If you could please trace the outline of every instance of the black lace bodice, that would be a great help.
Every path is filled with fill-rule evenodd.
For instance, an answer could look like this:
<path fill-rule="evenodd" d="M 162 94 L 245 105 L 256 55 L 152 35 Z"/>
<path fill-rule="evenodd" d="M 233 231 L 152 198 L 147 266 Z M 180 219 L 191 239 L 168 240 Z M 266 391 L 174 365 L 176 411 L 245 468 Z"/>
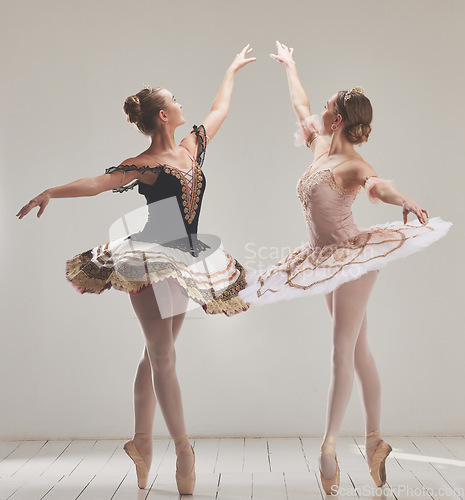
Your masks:
<path fill-rule="evenodd" d="M 142 231 L 138 233 L 130 235 L 131 239 L 146 241 L 155 241 L 164 245 L 196 253 L 210 247 L 196 238 L 202 200 L 206 184 L 206 180 L 201 168 L 203 164 L 207 142 L 206 130 L 203 126 L 198 127 L 194 125 L 192 132 L 196 134 L 197 142 L 196 154 L 190 170 L 182 170 L 166 164 L 159 164 L 153 167 L 149 166 L 121 165 L 108 168 L 104 173 L 111 173 L 115 171 L 130 171 L 137 170 L 141 172 L 150 171 L 159 173 L 154 185 L 145 184 L 140 180 L 133 181 L 130 185 L 114 189 L 113 192 L 123 193 L 137 186 L 139 193 L 145 196 L 148 207 L 148 219 Z M 176 197 L 186 232 L 188 236 L 167 242 L 159 234 L 155 234 L 159 229 L 160 225 L 155 223 L 155 217 L 161 217 L 156 202 L 172 197 Z M 179 219 L 179 213 L 166 215 L 173 215 L 173 221 Z"/>

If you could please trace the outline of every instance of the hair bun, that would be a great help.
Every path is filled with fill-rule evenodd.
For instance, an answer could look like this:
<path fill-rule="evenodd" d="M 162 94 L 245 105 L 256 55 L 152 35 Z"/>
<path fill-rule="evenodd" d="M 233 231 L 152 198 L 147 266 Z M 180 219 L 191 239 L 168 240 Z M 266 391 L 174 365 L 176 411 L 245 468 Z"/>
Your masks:
<path fill-rule="evenodd" d="M 360 123 L 351 126 L 346 130 L 346 134 L 349 141 L 355 144 L 360 144 L 364 142 L 367 142 L 369 135 L 371 131 L 371 126 L 368 124 L 364 124 Z"/>
<path fill-rule="evenodd" d="M 142 116 L 142 112 L 139 97 L 136 95 L 132 95 L 126 99 L 124 104 L 123 109 L 125 113 L 128 117 L 128 121 L 131 123 L 135 123 L 139 122 Z"/>

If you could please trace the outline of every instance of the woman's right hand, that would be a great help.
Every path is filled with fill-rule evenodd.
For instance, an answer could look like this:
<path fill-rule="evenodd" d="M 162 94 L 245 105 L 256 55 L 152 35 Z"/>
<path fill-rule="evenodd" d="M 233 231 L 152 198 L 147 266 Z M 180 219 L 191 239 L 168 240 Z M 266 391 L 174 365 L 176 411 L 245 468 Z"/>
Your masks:
<path fill-rule="evenodd" d="M 406 198 L 403 203 L 402 207 L 403 209 L 403 220 L 405 225 L 407 222 L 407 218 L 409 211 L 415 214 L 421 224 L 427 224 L 429 217 L 429 215 L 426 209 L 423 209 L 418 206 L 413 199 Z"/>
<path fill-rule="evenodd" d="M 19 211 L 16 215 L 21 219 L 31 211 L 34 207 L 39 206 L 40 208 L 37 214 L 37 218 L 41 216 L 49 202 L 50 198 L 50 194 L 45 191 L 34 198 Z"/>
<path fill-rule="evenodd" d="M 282 44 L 278 41 L 276 41 L 277 54 L 270 54 L 270 57 L 283 64 L 288 65 L 294 62 L 293 58 L 294 48 L 288 48 L 286 45 Z"/>
<path fill-rule="evenodd" d="M 250 44 L 247 44 L 242 50 L 241 52 L 237 54 L 234 60 L 230 66 L 230 70 L 231 69 L 235 72 L 243 67 L 248 64 L 252 62 L 256 61 L 256 58 L 246 58 L 246 54 L 247 55 L 254 49 L 250 48 Z"/>

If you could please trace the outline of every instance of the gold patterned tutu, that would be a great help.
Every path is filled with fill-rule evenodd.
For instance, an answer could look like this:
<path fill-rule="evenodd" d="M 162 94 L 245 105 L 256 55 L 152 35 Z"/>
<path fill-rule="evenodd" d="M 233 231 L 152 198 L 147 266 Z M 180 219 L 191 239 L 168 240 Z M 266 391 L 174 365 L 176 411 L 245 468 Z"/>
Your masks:
<path fill-rule="evenodd" d="M 112 288 L 136 295 L 146 288 L 164 280 L 173 279 L 178 282 L 186 296 L 202 306 L 205 312 L 212 314 L 221 313 L 230 315 L 247 310 L 248 306 L 238 296 L 239 290 L 245 286 L 245 270 L 231 255 L 224 250 L 221 244 L 213 246 L 196 239 L 194 244 L 195 252 L 184 251 L 179 239 L 174 245 L 140 241 L 125 237 L 98 246 L 77 255 L 67 261 L 66 270 L 66 277 L 80 293 L 90 293 L 99 294 L 105 290 Z M 202 235 L 203 239 L 208 241 L 208 235 Z M 189 243 L 185 237 L 188 248 Z"/>

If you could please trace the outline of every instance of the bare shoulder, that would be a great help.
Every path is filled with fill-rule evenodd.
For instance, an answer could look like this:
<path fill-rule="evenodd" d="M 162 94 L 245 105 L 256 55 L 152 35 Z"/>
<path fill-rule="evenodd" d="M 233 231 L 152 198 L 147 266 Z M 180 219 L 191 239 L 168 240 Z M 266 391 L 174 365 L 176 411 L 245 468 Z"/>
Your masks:
<path fill-rule="evenodd" d="M 192 132 L 181 140 L 179 144 L 182 147 L 186 149 L 191 156 L 195 155 L 196 148 L 197 144 L 197 138 L 193 130 Z"/>
<path fill-rule="evenodd" d="M 366 181 L 368 177 L 376 176 L 377 175 L 372 166 L 367 162 L 360 156 L 352 159 L 347 162 L 345 166 L 344 170 L 351 179 L 352 183 L 356 185 L 364 186 Z"/>
<path fill-rule="evenodd" d="M 328 139 L 326 137 L 318 135 L 312 142 L 311 141 L 310 148 L 313 153 L 315 159 L 327 152 L 329 149 L 330 144 Z"/>

